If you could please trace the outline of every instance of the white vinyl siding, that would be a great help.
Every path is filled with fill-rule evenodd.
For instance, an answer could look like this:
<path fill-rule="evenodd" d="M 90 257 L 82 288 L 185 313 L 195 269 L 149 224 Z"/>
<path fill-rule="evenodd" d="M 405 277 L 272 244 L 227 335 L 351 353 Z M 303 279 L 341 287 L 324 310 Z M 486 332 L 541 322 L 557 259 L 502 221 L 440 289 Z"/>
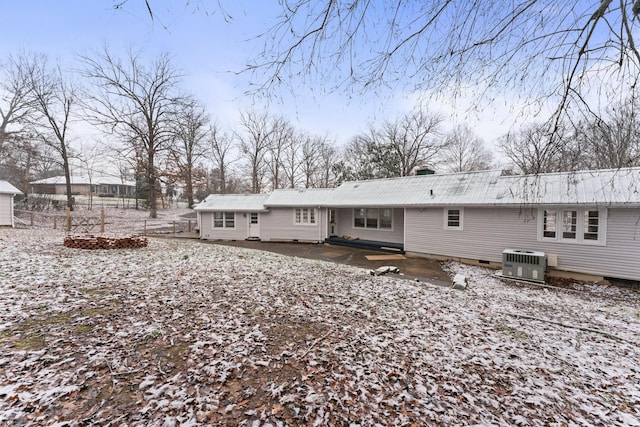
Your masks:
<path fill-rule="evenodd" d="M 246 214 L 241 212 L 235 212 L 235 228 L 214 228 L 214 216 L 215 212 L 200 212 L 200 236 L 202 239 L 223 240 L 238 240 L 247 238 L 248 229 L 247 231 L 248 221 L 239 220 Z"/>
<path fill-rule="evenodd" d="M 0 194 L 0 226 L 13 226 L 13 195 L 7 194 Z"/>
<path fill-rule="evenodd" d="M 590 244 L 578 245 L 572 242 L 539 240 L 539 210 L 535 208 L 475 208 L 465 207 L 464 220 L 464 230 L 459 233 L 449 233 L 442 228 L 442 208 L 407 209 L 405 219 L 406 223 L 405 250 L 411 253 L 477 260 L 484 260 L 500 263 L 502 259 L 502 251 L 507 248 L 519 248 L 541 251 L 558 256 L 558 269 L 602 276 L 625 278 L 632 280 L 640 280 L 640 249 L 637 238 L 639 231 L 637 209 L 606 209 L 606 218 L 599 216 L 599 228 L 606 228 L 606 246 Z"/>
<path fill-rule="evenodd" d="M 327 209 L 323 208 L 311 208 L 307 210 L 314 210 L 315 223 L 302 226 L 295 226 L 296 209 L 301 209 L 288 207 L 289 208 L 271 208 L 269 212 L 260 216 L 261 225 L 260 232 L 260 236 L 263 241 L 277 240 L 300 241 L 321 241 L 328 237 L 327 232 L 328 223 L 327 214 Z M 302 218 L 302 212 L 300 212 Z"/>

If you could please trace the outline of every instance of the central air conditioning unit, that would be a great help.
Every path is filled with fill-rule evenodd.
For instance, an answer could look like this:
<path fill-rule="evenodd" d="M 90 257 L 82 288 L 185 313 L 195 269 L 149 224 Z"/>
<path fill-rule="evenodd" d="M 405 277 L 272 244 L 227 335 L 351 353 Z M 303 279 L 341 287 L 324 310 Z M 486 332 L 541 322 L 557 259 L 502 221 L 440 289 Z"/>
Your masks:
<path fill-rule="evenodd" d="M 502 259 L 502 276 L 508 278 L 533 281 L 544 283 L 547 264 L 546 256 L 544 252 L 520 249 L 504 249 Z"/>

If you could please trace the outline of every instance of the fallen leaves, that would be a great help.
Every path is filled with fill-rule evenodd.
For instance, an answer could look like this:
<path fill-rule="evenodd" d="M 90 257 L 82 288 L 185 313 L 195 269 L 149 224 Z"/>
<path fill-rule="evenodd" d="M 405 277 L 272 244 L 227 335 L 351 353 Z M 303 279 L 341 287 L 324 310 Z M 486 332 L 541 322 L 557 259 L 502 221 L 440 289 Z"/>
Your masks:
<path fill-rule="evenodd" d="M 500 283 L 485 269 L 452 264 L 447 268 L 470 279 L 465 292 L 387 277 L 371 277 L 362 269 L 192 241 L 152 239 L 146 248 L 105 251 L 79 251 L 61 246 L 61 234 L 30 230 L 0 230 L 0 423 L 39 425 L 241 425 L 245 426 L 324 425 L 638 425 L 640 418 L 640 373 L 637 367 L 640 337 L 639 297 L 635 291 L 616 289 L 551 290 Z"/>

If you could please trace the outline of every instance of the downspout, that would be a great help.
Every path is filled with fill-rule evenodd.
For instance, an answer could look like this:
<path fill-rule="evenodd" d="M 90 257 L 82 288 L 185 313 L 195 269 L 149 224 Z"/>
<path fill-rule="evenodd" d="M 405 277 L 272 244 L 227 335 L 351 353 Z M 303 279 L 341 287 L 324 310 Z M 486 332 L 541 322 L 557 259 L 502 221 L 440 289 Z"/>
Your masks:
<path fill-rule="evenodd" d="M 407 227 L 407 218 L 406 213 L 407 209 L 405 206 L 403 209 L 403 249 L 406 253 L 406 245 Z"/>
<path fill-rule="evenodd" d="M 201 213 L 200 211 L 196 211 L 197 217 L 196 215 L 196 220 L 197 224 L 196 225 L 198 228 L 198 234 L 199 239 L 202 239 L 202 235 L 201 218 Z"/>

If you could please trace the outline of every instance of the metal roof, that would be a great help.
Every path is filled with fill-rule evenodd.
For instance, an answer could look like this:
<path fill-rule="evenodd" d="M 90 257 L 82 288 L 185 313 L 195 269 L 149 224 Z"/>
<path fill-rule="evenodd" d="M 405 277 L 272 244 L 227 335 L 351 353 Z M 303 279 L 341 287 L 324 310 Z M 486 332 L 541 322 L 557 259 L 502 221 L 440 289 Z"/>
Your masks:
<path fill-rule="evenodd" d="M 320 206 L 326 206 L 327 200 L 335 190 L 327 188 L 306 188 L 304 189 L 279 189 L 273 191 L 265 203 L 265 206 L 270 207 L 304 207 L 311 206 L 315 207 Z"/>
<path fill-rule="evenodd" d="M 214 211 L 259 212 L 257 211 L 263 212 L 267 210 L 264 205 L 269 195 L 265 194 L 211 194 L 193 209 L 201 211 Z"/>
<path fill-rule="evenodd" d="M 1 180 L 0 181 L 0 194 L 13 194 L 11 195 L 23 194 L 21 191 L 7 181 Z"/>
<path fill-rule="evenodd" d="M 293 207 L 318 206 L 339 208 L 360 207 L 482 206 L 515 205 L 603 205 L 640 206 L 640 168 L 625 168 L 623 169 L 598 170 L 513 176 L 503 176 L 500 170 L 412 176 L 407 177 L 346 182 L 334 189 L 275 190 L 271 195 L 211 195 L 195 209 L 264 211 L 265 207 Z"/>
<path fill-rule="evenodd" d="M 135 182 L 131 181 L 123 181 L 119 178 L 107 176 L 93 176 L 90 180 L 89 176 L 77 175 L 70 176 L 71 184 L 76 185 L 89 185 L 90 183 L 94 185 L 120 185 L 135 186 Z M 31 185 L 36 184 L 61 185 L 66 183 L 65 176 L 56 176 L 30 182 Z"/>
<path fill-rule="evenodd" d="M 640 168 L 624 168 L 620 169 L 595 170 L 541 174 L 537 175 L 511 176 L 500 177 L 499 188 L 494 204 L 539 205 L 616 205 L 627 206 L 640 204 Z"/>
<path fill-rule="evenodd" d="M 502 172 L 497 170 L 458 173 L 426 175 L 384 179 L 345 182 L 334 190 L 327 199 L 326 205 L 332 207 L 362 207 L 366 206 L 379 207 L 400 207 L 442 205 L 481 205 L 495 201 L 498 181 Z"/>

